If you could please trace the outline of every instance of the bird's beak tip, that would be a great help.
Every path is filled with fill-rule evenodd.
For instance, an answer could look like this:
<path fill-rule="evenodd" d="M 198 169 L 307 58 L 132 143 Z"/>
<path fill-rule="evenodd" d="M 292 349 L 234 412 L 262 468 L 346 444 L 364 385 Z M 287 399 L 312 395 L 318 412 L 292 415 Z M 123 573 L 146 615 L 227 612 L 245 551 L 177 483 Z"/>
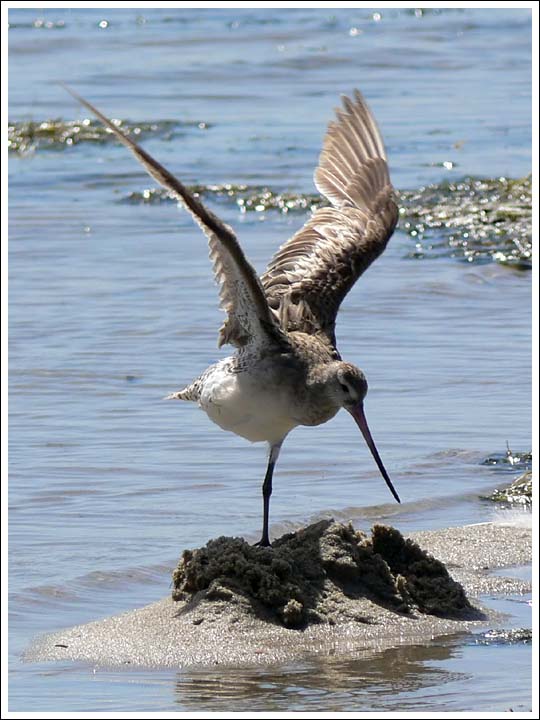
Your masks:
<path fill-rule="evenodd" d="M 393 485 L 380 457 L 377 449 L 370 432 L 365 415 L 362 400 L 354 407 L 348 410 L 354 419 L 362 433 L 365 440 L 380 471 L 387 485 L 396 501 L 401 504 L 401 501 L 398 494 Z"/>

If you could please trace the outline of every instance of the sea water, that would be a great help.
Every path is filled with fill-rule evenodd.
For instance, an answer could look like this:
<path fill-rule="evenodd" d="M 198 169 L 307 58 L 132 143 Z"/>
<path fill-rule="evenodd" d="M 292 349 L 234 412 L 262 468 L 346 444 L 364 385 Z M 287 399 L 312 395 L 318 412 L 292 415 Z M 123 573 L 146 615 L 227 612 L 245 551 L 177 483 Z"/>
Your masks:
<path fill-rule="evenodd" d="M 230 350 L 215 348 L 221 318 L 204 236 L 172 203 L 143 202 L 154 185 L 126 150 L 98 131 L 93 141 L 85 132 L 88 115 L 57 83 L 66 82 L 109 115 L 140 131 L 144 146 L 189 185 L 231 184 L 307 195 L 314 192 L 312 180 L 325 129 L 342 92 L 362 89 L 382 129 L 395 188 L 412 191 L 432 184 L 441 191 L 463 178 L 523 178 L 531 172 L 531 18 L 528 10 L 305 9 L 10 10 L 9 16 L 9 119 L 14 128 L 33 127 L 9 160 L 10 554 L 11 711 L 276 710 L 521 710 L 530 708 L 530 646 L 490 646 L 462 637 L 395 649 L 364 659 L 329 658 L 269 669 L 136 671 L 55 664 L 25 665 L 19 657 L 35 635 L 141 606 L 170 593 L 170 575 L 180 552 L 222 534 L 259 538 L 266 450 L 222 431 L 194 406 L 161 401 Z M 494 508 L 480 497 L 514 476 L 481 462 L 493 452 L 530 450 L 530 272 L 457 252 L 417 253 L 418 239 L 401 225 L 384 254 L 363 276 L 344 302 L 336 327 L 341 354 L 364 369 L 370 386 L 365 411 L 381 455 L 404 504 L 396 506 L 353 422 L 345 412 L 319 428 L 298 428 L 287 438 L 276 470 L 271 508 L 272 533 L 278 534 L 317 518 L 332 516 L 366 529 L 375 521 L 389 522 L 406 532 L 490 520 Z M 310 210 L 281 212 L 260 206 L 246 213 L 236 199 L 208 194 L 208 204 L 236 230 L 247 255 L 261 272 L 274 251 L 304 223 Z M 503 604 L 511 625 L 529 624 L 527 597 L 485 601 Z M 62 140 L 53 131 L 64 122 L 80 128 Z"/>

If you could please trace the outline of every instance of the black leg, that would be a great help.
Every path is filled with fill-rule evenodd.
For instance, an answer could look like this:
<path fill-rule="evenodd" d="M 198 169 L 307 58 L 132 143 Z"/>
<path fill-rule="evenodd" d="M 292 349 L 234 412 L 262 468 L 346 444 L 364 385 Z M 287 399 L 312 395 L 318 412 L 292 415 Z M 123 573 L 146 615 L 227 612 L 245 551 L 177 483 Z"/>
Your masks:
<path fill-rule="evenodd" d="M 274 468 L 278 458 L 281 447 L 282 441 L 271 446 L 270 451 L 268 465 L 262 488 L 263 498 L 263 527 L 261 540 L 257 545 L 262 547 L 266 547 L 270 546 L 269 533 L 269 511 L 270 499 L 272 492 L 272 481 Z"/>

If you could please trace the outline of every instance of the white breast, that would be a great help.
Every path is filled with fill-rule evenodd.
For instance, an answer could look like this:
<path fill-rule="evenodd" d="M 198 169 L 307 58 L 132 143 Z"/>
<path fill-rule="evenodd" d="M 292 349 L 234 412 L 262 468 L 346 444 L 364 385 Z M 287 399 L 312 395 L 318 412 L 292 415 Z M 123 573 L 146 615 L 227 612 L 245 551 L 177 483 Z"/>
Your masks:
<path fill-rule="evenodd" d="M 209 418 L 223 429 L 233 432 L 253 442 L 267 441 L 271 443 L 279 441 L 298 424 L 290 415 L 287 396 L 274 387 L 272 393 L 265 390 L 264 383 L 258 382 L 247 372 L 231 373 L 229 369 L 229 359 L 216 364 L 205 378 L 199 402 L 200 406 L 207 414 Z"/>

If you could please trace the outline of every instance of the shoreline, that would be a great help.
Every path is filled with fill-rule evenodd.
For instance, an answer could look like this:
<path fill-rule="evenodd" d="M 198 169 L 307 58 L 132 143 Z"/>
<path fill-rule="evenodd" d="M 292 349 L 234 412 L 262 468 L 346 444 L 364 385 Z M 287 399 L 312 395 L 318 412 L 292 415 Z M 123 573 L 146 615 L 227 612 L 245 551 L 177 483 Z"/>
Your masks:
<path fill-rule="evenodd" d="M 412 533 L 408 536 L 429 553 L 444 563 L 454 579 L 461 583 L 473 604 L 482 614 L 481 619 L 451 619 L 418 613 L 402 614 L 364 598 L 355 600 L 359 620 L 329 625 L 311 625 L 303 629 L 292 629 L 246 614 L 240 606 L 226 601 L 212 604 L 212 614 L 205 610 L 204 602 L 194 608 L 167 597 L 144 607 L 82 625 L 62 630 L 37 638 L 23 656 L 23 662 L 77 661 L 103 667 L 175 668 L 219 666 L 264 665 L 299 660 L 309 655 L 341 655 L 350 657 L 368 650 L 381 650 L 401 645 L 424 644 L 435 638 L 485 628 L 500 623 L 501 615 L 478 605 L 477 597 L 486 594 L 518 594 L 530 591 L 530 583 L 520 579 L 492 574 L 492 570 L 528 564 L 532 561 L 532 529 L 492 523 L 481 524 Z"/>

